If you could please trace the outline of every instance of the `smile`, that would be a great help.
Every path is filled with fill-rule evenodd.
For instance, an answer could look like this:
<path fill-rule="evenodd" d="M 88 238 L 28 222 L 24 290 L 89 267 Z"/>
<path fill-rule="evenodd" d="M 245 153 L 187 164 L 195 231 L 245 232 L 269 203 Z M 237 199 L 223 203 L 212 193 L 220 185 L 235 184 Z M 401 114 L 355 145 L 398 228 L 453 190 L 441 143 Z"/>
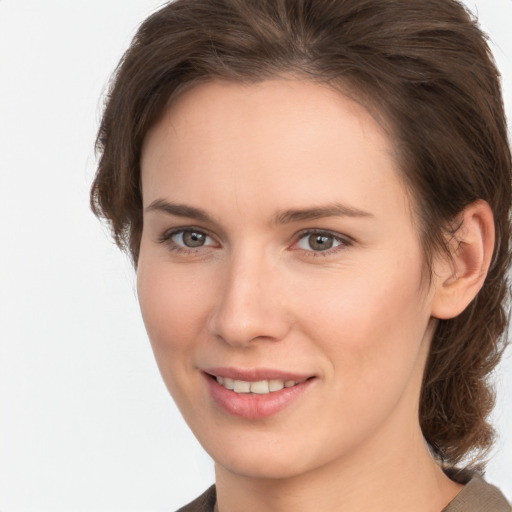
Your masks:
<path fill-rule="evenodd" d="M 238 370 L 230 368 L 210 369 L 203 372 L 210 396 L 216 406 L 229 415 L 248 420 L 259 420 L 270 417 L 291 406 L 309 391 L 311 387 L 315 387 L 316 377 L 272 370 L 257 369 L 251 370 Z"/>
<path fill-rule="evenodd" d="M 300 383 L 302 381 L 276 379 L 253 381 L 254 382 L 237 380 L 227 377 L 223 377 L 217 376 L 216 379 L 218 383 L 226 389 L 239 393 L 248 394 L 248 393 L 261 395 L 276 392 L 281 390 L 284 388 L 290 388 Z"/>

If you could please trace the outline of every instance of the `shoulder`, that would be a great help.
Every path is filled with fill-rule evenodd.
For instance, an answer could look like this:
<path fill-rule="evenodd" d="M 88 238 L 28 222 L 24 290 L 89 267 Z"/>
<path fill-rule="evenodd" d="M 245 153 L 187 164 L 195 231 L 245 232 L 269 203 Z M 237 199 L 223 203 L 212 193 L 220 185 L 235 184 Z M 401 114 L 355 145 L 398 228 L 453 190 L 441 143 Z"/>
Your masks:
<path fill-rule="evenodd" d="M 464 484 L 464 487 L 458 495 L 444 508 L 442 512 L 512 512 L 512 508 L 498 488 L 488 483 L 479 474 L 462 471 L 457 472 L 450 472 L 449 475 L 452 479 Z"/>
<path fill-rule="evenodd" d="M 181 508 L 177 512 L 213 512 L 216 500 L 216 490 L 214 485 L 213 485 L 200 496 L 190 503 Z"/>

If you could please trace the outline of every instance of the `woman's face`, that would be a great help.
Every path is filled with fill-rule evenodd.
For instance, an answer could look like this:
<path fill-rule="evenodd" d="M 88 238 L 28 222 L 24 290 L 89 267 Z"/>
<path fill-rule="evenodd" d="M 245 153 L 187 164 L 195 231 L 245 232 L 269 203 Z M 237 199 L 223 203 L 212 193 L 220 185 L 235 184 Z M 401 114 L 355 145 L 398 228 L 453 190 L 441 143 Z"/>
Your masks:
<path fill-rule="evenodd" d="M 180 96 L 145 139 L 141 164 L 144 207 L 144 222 L 138 270 L 138 292 L 144 320 L 163 379 L 193 432 L 218 464 L 230 472 L 257 477 L 287 477 L 335 463 L 342 464 L 363 456 L 374 466 L 389 457 L 410 456 L 395 448 L 421 436 L 417 417 L 421 380 L 433 326 L 431 311 L 433 293 L 423 279 L 423 257 L 411 205 L 398 176 L 390 140 L 365 109 L 329 88 L 304 81 L 275 79 L 248 86 L 220 81 L 199 85 Z"/>

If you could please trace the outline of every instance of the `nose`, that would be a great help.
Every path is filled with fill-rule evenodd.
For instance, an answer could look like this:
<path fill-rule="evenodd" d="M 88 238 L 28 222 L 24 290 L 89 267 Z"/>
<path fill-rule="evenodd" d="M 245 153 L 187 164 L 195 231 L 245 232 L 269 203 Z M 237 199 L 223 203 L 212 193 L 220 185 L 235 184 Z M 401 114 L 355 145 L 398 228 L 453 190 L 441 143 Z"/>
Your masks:
<path fill-rule="evenodd" d="M 228 263 L 224 272 L 219 276 L 221 292 L 210 316 L 208 324 L 210 333 L 234 347 L 243 348 L 249 346 L 257 340 L 277 341 L 283 339 L 290 330 L 292 323 L 291 318 L 286 306 L 286 289 L 278 268 L 260 257 L 249 256 L 241 257 Z"/>

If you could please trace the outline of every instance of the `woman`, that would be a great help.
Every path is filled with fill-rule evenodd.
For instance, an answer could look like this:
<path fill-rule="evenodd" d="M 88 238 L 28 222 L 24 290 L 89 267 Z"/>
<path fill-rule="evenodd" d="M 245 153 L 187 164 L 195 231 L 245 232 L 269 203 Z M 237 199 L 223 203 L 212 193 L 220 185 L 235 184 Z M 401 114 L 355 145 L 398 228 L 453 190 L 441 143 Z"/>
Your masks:
<path fill-rule="evenodd" d="M 101 159 L 92 191 L 92 208 L 111 223 L 116 242 L 130 253 L 137 271 L 139 302 L 161 375 L 190 427 L 216 464 L 216 485 L 183 510 L 230 512 L 240 510 L 326 510 L 505 511 L 511 509 L 499 491 L 480 478 L 493 433 L 487 419 L 494 400 L 487 378 L 504 349 L 506 271 L 509 263 L 511 162 L 497 70 L 478 25 L 456 0 L 325 0 L 177 0 L 145 20 L 120 65 L 110 91 L 98 138 Z"/>

